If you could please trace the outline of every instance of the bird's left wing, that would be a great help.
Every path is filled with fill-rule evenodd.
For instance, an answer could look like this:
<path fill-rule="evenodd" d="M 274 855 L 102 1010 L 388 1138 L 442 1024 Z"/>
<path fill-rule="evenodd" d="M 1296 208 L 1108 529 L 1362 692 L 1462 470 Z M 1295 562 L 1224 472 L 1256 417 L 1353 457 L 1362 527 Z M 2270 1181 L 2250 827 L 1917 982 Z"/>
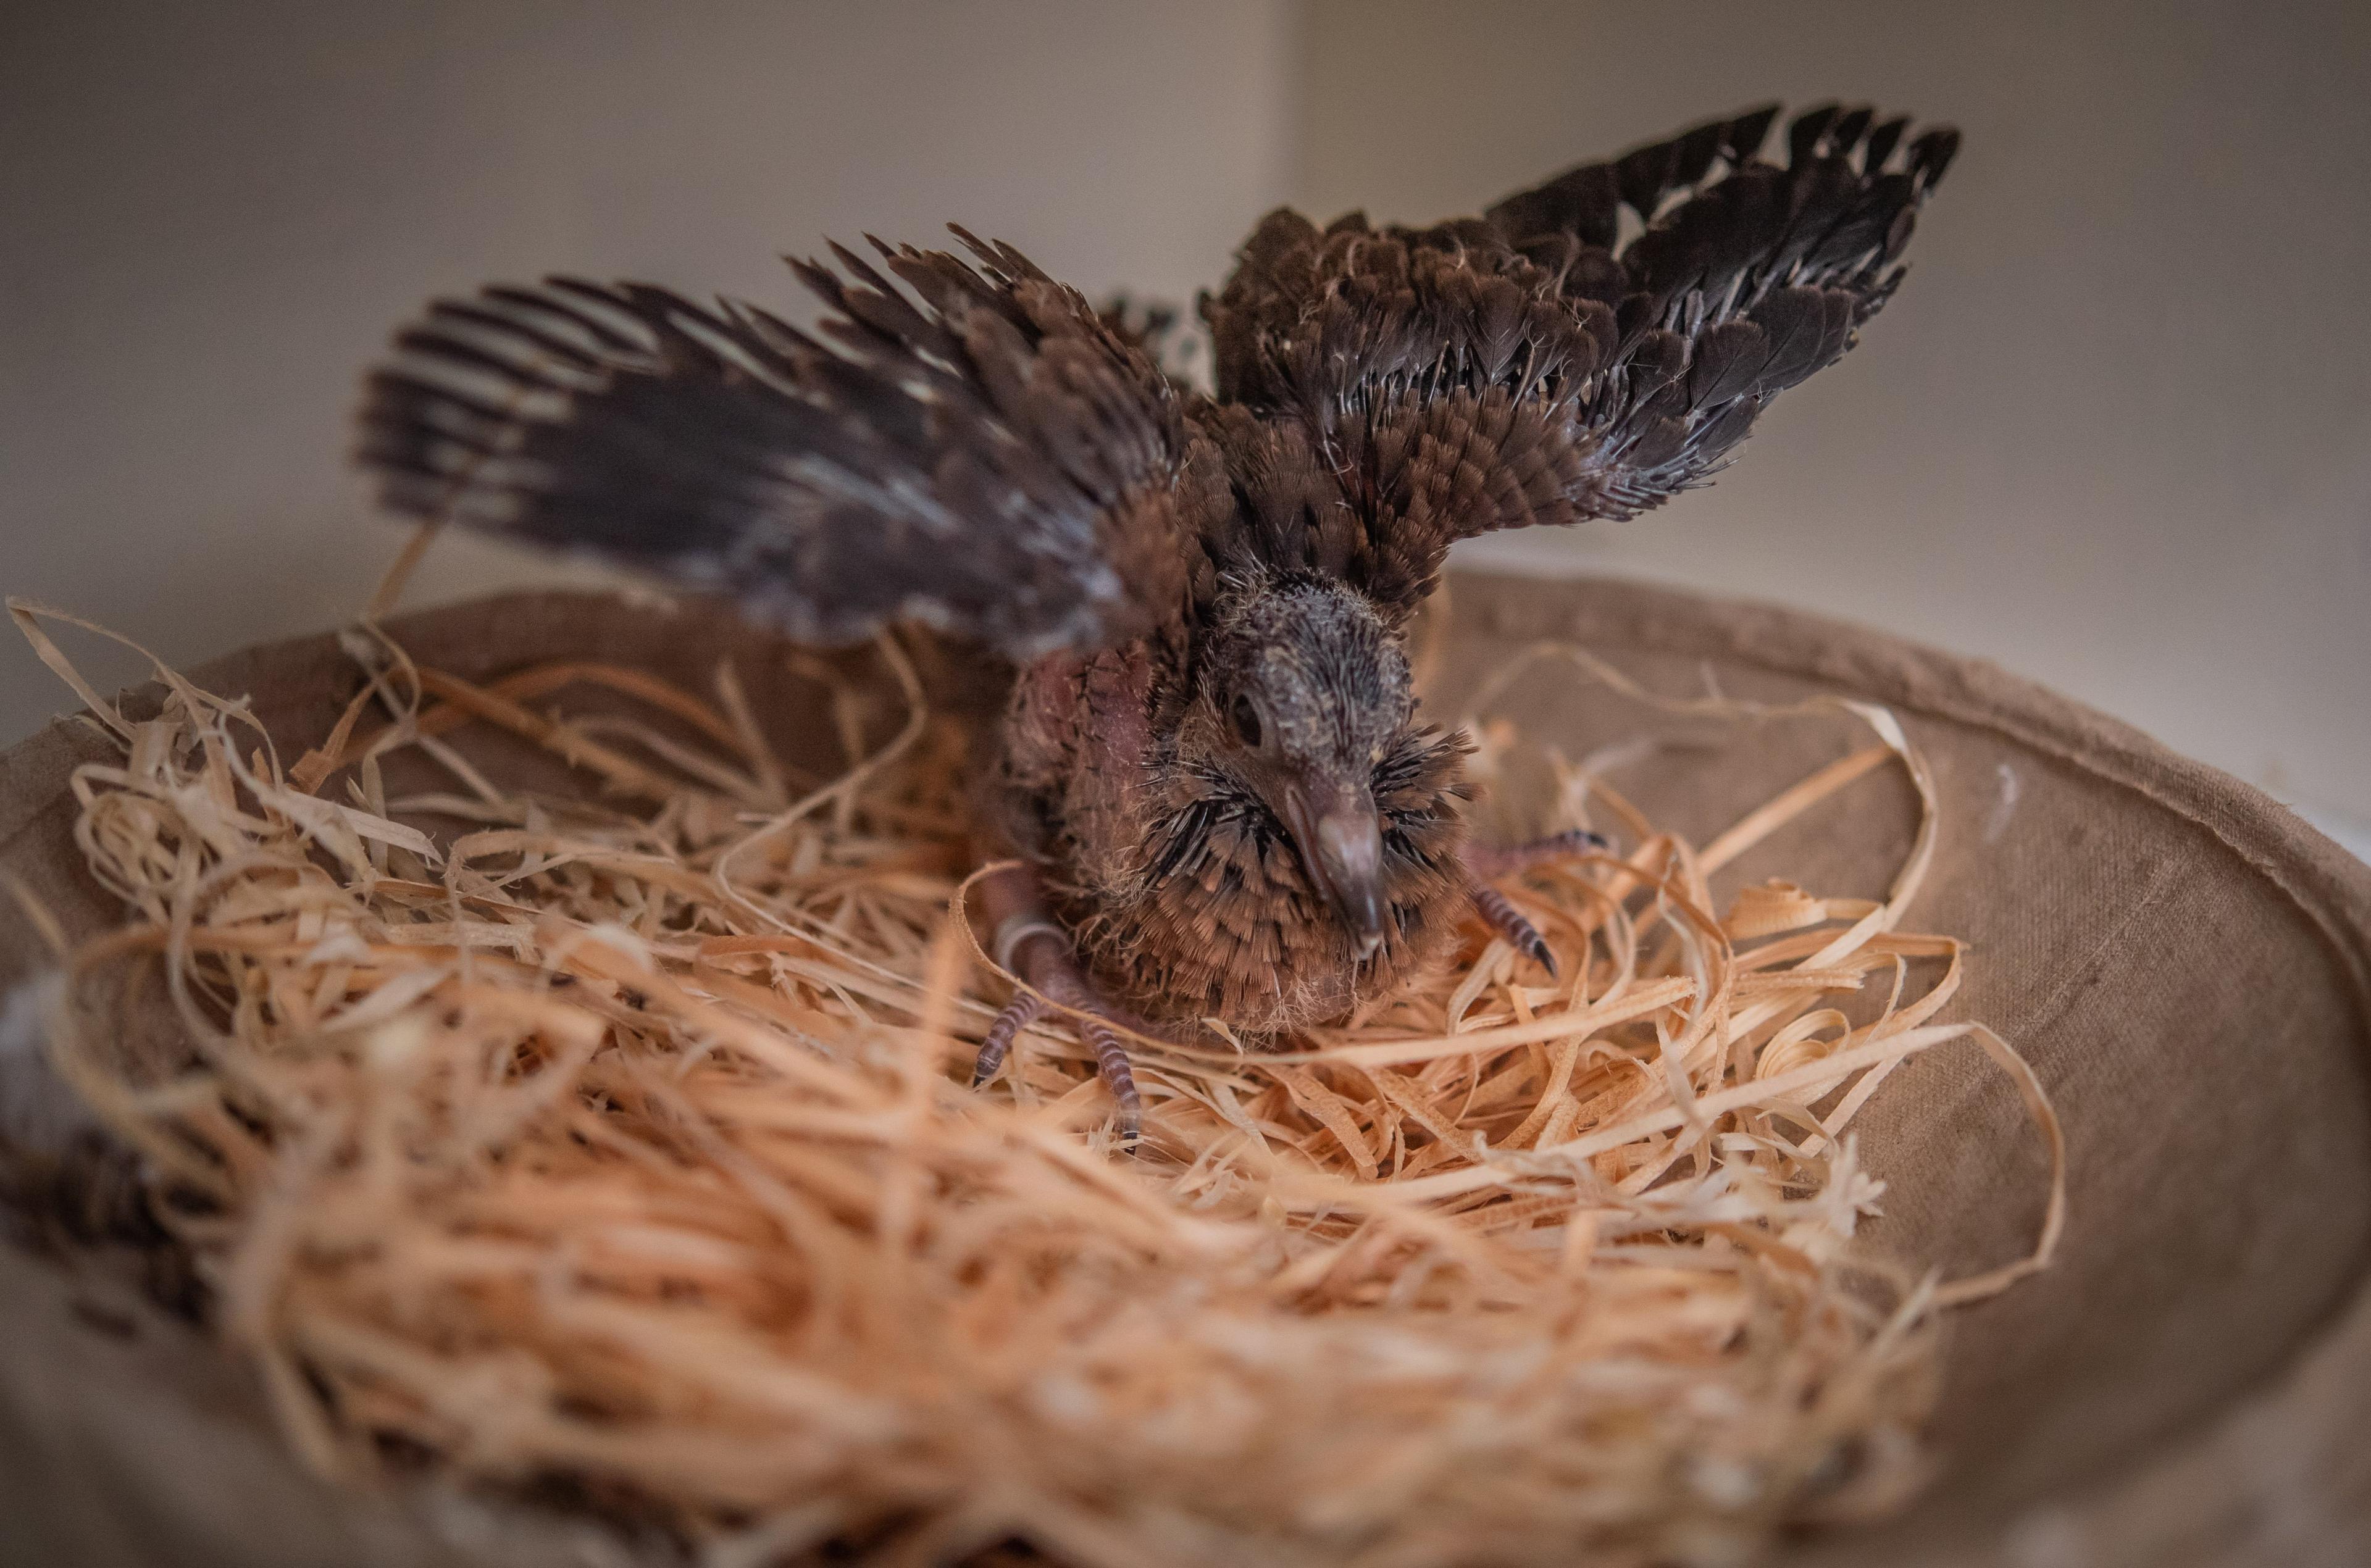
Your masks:
<path fill-rule="evenodd" d="M 1706 479 L 1725 461 L 1772 397 L 1836 360 L 1894 290 L 1914 214 L 1951 158 L 1958 134 L 1828 107 L 1802 113 L 1788 126 L 1784 164 L 1760 157 L 1775 109 L 1710 122 L 1609 162 L 1584 165 L 1471 218 L 1422 229 L 1372 228 L 1355 213 L 1323 230 L 1290 210 L 1272 213 L 1248 239 L 1226 289 L 1203 302 L 1215 349 L 1219 398 L 1235 412 L 1221 420 L 1237 467 L 1301 478 L 1322 472 L 1342 501 L 1300 536 L 1303 548 L 1394 609 L 1423 597 L 1453 540 L 1499 528 L 1632 515 Z M 1281 535 L 1269 528 L 1257 548 L 1274 556 Z M 1638 230 L 1625 245 L 1619 232 L 1630 213 Z"/>
<path fill-rule="evenodd" d="M 828 308 L 815 336 L 746 305 L 703 306 L 655 287 L 561 279 L 441 303 L 397 339 L 397 358 L 368 381 L 359 451 L 392 507 L 591 555 L 735 596 L 750 612 L 808 641 L 847 643 L 894 619 L 916 619 L 1027 660 L 1061 648 L 1107 645 L 1151 630 L 1179 615 L 1208 514 L 1231 504 L 1221 467 L 1151 359 L 1016 251 L 962 236 L 977 259 L 881 246 L 884 261 L 913 295 L 838 247 L 839 268 L 792 263 Z"/>

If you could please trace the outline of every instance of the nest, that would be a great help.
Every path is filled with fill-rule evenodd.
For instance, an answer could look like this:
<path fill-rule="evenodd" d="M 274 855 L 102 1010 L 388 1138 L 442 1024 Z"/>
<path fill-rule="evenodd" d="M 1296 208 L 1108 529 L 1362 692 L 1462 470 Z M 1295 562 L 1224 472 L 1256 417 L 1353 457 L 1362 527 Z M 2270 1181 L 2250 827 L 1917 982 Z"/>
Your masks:
<path fill-rule="evenodd" d="M 27 605 L 17 620 L 116 744 L 121 759 L 78 770 L 76 840 L 124 922 L 67 951 L 55 1062 L 145 1170 L 155 1212 L 206 1282 L 210 1327 L 257 1370 L 295 1449 L 330 1476 L 423 1478 L 592 1507 L 642 1531 L 643 1545 L 728 1568 L 863 1553 L 916 1562 L 1043 1555 L 1079 1564 L 1734 1562 L 1789 1526 L 1882 1514 L 1916 1487 L 1944 1309 L 1996 1290 L 2047 1259 L 2059 1205 L 2029 1260 L 1953 1283 L 1855 1240 L 1880 1197 L 1850 1125 L 1891 1072 L 1915 1053 L 1972 1040 L 2012 1077 L 2057 1150 L 2056 1124 L 2025 1066 L 1988 1030 L 1941 1019 L 1970 962 L 1958 941 L 1902 928 L 1936 825 L 1926 770 L 1888 712 L 1847 704 L 1874 737 L 1700 846 L 1681 840 L 1590 772 L 1553 760 L 1565 826 L 1589 815 L 1621 846 L 1503 885 L 1552 940 L 1565 978 L 1552 986 L 1476 923 L 1455 963 L 1391 1007 L 1278 1055 L 1138 1043 L 1145 1142 L 1120 1153 L 1091 1059 L 1056 1012 L 1030 1029 L 989 1091 L 966 1087 L 975 1044 L 1012 984 L 983 954 L 967 917 L 961 740 L 929 712 L 905 651 L 880 647 L 908 710 L 895 738 L 822 781 L 794 766 L 862 742 L 854 718 L 777 756 L 727 667 L 706 695 L 631 668 L 553 664 L 480 686 L 416 664 L 367 623 L 346 641 L 368 683 L 321 748 L 285 762 L 241 704 L 159 670 L 162 708 L 136 720 L 88 689 Z M 1905 768 L 1925 800 L 1926 824 L 1885 900 L 1754 886 L 1716 916 L 1706 877 L 1783 824 L 1811 814 L 1849 834 L 1848 786 L 1880 768 Z M 491 726 L 566 764 L 574 789 L 526 788 L 489 773 L 464 743 Z M 1486 766 L 1524 741 L 1481 724 Z M 1784 723 L 1786 714 L 1706 701 L 1696 710 Z M 389 793 L 398 763 L 434 785 Z"/>

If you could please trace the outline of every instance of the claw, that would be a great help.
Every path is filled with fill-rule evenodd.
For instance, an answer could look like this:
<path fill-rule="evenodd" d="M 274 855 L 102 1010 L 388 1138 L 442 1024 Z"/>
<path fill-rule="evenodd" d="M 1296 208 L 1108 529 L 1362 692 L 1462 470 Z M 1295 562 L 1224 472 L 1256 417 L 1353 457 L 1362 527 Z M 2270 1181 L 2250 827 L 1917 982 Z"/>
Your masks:
<path fill-rule="evenodd" d="M 1468 889 L 1471 901 L 1486 924 L 1517 949 L 1544 969 L 1552 979 L 1557 976 L 1557 966 L 1544 935 L 1502 893 L 1478 881 Z"/>
<path fill-rule="evenodd" d="M 1133 1151 L 1140 1139 L 1142 1118 L 1141 1098 L 1133 1078 L 1132 1067 L 1116 1032 L 1099 1019 L 1082 1015 L 1077 1021 L 1079 1029 L 1095 1052 L 1099 1074 L 1114 1098 L 1117 1110 L 1116 1130 L 1122 1148 Z"/>
<path fill-rule="evenodd" d="M 1067 951 L 1056 950 L 1050 942 L 1037 945 L 1037 953 L 1052 955 L 1032 966 L 1031 979 L 1050 999 L 1073 1011 L 1070 1020 L 1078 1034 L 1094 1054 L 1099 1075 L 1116 1104 L 1118 1135 L 1123 1147 L 1132 1149 L 1139 1139 L 1142 1117 L 1141 1100 L 1124 1045 L 1109 1022 L 1100 1015 L 1101 1001 L 1077 970 Z"/>
<path fill-rule="evenodd" d="M 1009 1002 L 989 1025 L 976 1057 L 972 1084 L 976 1090 L 992 1079 L 1003 1065 L 1017 1032 L 1034 1021 L 1045 1009 L 1045 1002 L 1035 991 L 1016 990 Z"/>
<path fill-rule="evenodd" d="M 1556 978 L 1558 974 L 1557 964 L 1542 932 L 1505 896 L 1488 884 L 1493 880 L 1555 860 L 1604 850 L 1609 846 L 1602 835 L 1576 827 L 1522 845 L 1509 847 L 1467 846 L 1463 854 L 1469 879 L 1468 894 L 1477 912 L 1490 928 Z"/>

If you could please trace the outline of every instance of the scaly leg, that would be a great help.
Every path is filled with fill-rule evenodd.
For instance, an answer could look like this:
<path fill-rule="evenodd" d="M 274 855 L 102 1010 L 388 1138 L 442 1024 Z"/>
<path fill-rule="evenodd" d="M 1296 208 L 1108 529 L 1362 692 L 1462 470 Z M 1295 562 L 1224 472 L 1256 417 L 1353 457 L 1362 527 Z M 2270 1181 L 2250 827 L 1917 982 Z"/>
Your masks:
<path fill-rule="evenodd" d="M 1607 842 L 1600 836 L 1586 829 L 1571 829 L 1523 845 L 1509 847 L 1468 846 L 1462 853 L 1468 879 L 1468 894 L 1478 914 L 1492 929 L 1555 977 L 1558 969 L 1543 934 L 1489 882 L 1547 862 L 1603 850 Z"/>
<path fill-rule="evenodd" d="M 1044 1013 L 1046 1003 L 1035 991 L 1017 989 L 1005 1008 L 997 1015 L 985 1035 L 976 1057 L 972 1084 L 976 1090 L 991 1080 L 1003 1065 L 1016 1034 Z"/>
<path fill-rule="evenodd" d="M 1099 997 L 1076 963 L 1070 937 L 1047 915 L 1032 872 L 1019 867 L 984 880 L 981 899 L 992 924 L 995 957 L 1000 966 L 1018 975 L 1029 989 L 1021 989 L 989 1028 L 975 1064 L 974 1085 L 985 1084 L 1000 1069 L 1018 1032 L 1041 1016 L 1048 1001 L 1070 1011 L 1073 1027 L 1094 1055 L 1099 1074 L 1116 1103 L 1119 1136 L 1127 1146 L 1137 1143 L 1141 1128 L 1142 1104 L 1125 1048 L 1105 1015 L 1114 1009 Z"/>

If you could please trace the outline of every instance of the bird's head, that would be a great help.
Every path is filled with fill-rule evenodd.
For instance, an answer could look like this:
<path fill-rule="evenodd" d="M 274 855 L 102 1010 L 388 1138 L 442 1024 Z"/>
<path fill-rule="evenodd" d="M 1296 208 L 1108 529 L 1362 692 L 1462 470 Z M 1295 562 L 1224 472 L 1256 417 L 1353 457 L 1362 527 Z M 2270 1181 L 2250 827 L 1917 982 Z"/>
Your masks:
<path fill-rule="evenodd" d="M 1398 636 L 1364 597 L 1340 583 L 1311 579 L 1263 577 L 1239 585 L 1218 604 L 1202 652 L 1192 712 L 1180 738 L 1194 765 L 1264 807 L 1289 836 L 1311 882 L 1345 925 L 1362 958 L 1382 945 L 1391 916 L 1378 778 L 1414 736 L 1415 699 L 1409 664 Z"/>

